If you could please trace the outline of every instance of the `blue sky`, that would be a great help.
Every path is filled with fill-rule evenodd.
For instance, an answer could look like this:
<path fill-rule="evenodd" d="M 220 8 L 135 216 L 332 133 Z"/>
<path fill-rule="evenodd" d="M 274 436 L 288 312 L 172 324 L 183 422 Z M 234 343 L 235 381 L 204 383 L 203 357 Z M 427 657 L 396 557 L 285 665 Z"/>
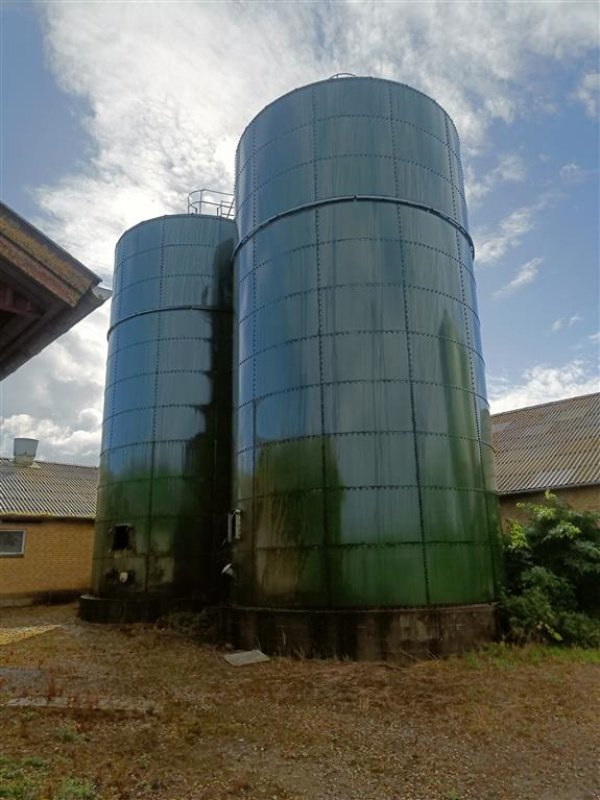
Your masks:
<path fill-rule="evenodd" d="M 114 244 L 124 229 L 146 217 L 185 210 L 186 192 L 204 185 L 230 191 L 233 181 L 233 152 L 244 126 L 266 103 L 294 87 L 343 71 L 394 78 L 429 93 L 451 113 L 461 136 L 472 235 L 475 239 L 480 312 L 490 398 L 496 411 L 598 390 L 599 219 L 599 12 L 597 2 L 472 3 L 388 2 L 224 3 L 174 2 L 3 2 L 1 7 L 2 65 L 2 199 L 101 275 L 110 287 Z M 1 448 L 7 454 L 14 435 L 31 435 L 41 439 L 41 457 L 95 464 L 98 457 L 108 310 L 103 308 L 2 383 L 0 388 Z"/>

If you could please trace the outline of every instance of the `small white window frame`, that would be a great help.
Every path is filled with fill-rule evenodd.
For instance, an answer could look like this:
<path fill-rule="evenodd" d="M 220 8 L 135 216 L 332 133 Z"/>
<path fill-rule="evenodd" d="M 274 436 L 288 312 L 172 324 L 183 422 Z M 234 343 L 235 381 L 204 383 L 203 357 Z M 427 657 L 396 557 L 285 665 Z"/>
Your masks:
<path fill-rule="evenodd" d="M 0 558 L 16 558 L 23 557 L 25 553 L 25 545 L 26 533 L 24 529 L 0 529 Z M 3 533 L 13 533 L 21 534 L 21 548 L 20 552 L 3 552 L 2 547 L 1 539 Z"/>

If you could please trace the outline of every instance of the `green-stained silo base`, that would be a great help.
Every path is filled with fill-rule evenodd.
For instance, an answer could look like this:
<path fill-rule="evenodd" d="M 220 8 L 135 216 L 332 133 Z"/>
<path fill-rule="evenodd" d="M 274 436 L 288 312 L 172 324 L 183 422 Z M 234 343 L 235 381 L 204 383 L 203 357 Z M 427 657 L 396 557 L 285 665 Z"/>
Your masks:
<path fill-rule="evenodd" d="M 157 594 L 153 595 L 146 594 L 136 597 L 105 598 L 89 595 L 84 595 L 79 598 L 79 615 L 83 620 L 96 623 L 129 623 L 152 622 L 167 614 L 181 611 L 198 610 L 202 607 L 202 603 L 191 598 L 180 598 Z"/>
<path fill-rule="evenodd" d="M 301 610 L 231 607 L 224 609 L 226 636 L 237 647 L 244 649 L 260 648 L 264 652 L 271 654 L 347 658 L 359 660 L 386 660 L 403 661 L 461 653 L 496 639 L 496 603 L 479 605 L 365 610 Z"/>

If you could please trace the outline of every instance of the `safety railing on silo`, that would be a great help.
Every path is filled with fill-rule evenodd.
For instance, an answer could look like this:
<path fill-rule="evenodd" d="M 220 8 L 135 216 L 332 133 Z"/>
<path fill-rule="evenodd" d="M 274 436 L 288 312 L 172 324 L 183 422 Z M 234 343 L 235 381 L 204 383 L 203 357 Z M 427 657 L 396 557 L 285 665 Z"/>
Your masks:
<path fill-rule="evenodd" d="M 230 193 L 205 188 L 189 192 L 188 199 L 188 213 L 193 214 L 205 214 L 218 216 L 233 220 L 235 216 L 234 195 Z"/>

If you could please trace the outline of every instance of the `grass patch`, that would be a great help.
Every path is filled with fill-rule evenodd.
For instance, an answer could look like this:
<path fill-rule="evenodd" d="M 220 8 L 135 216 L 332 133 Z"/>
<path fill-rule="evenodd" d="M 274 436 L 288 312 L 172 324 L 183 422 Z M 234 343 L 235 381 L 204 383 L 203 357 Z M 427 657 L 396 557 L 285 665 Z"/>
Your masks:
<path fill-rule="evenodd" d="M 62 725 L 57 731 L 57 737 L 60 742 L 67 743 L 85 742 L 86 737 L 74 727 L 69 725 Z"/>
<path fill-rule="evenodd" d="M 600 664 L 600 648 L 572 647 L 568 648 L 557 646 L 537 644 L 532 644 L 520 646 L 506 643 L 492 643 L 479 650 L 456 657 L 471 669 L 484 669 L 488 667 L 505 668 L 514 668 L 526 665 L 538 665 L 550 662 L 559 663 L 590 664 Z"/>
<path fill-rule="evenodd" d="M 62 781 L 54 800 L 96 800 L 98 796 L 95 786 L 91 781 L 75 778 L 67 778 Z"/>
<path fill-rule="evenodd" d="M 5 800 L 37 800 L 40 787 L 46 775 L 48 765 L 45 760 L 37 757 L 31 757 L 23 759 L 10 759 L 0 754 L 0 799 Z"/>
<path fill-rule="evenodd" d="M 319 797 L 403 798 L 416 796 L 433 800 L 479 800 L 484 797 L 505 798 L 510 775 L 510 796 L 522 800 L 541 800 L 552 780 L 553 796 L 570 796 L 575 788 L 595 786 L 600 735 L 594 703 L 600 651 L 535 644 L 496 644 L 461 657 L 425 661 L 408 666 L 391 663 L 278 659 L 253 667 L 230 669 L 219 650 L 180 633 L 200 626 L 190 617 L 171 618 L 167 631 L 151 626 L 97 626 L 75 621 L 75 608 L 63 610 L 63 639 L 56 634 L 24 640 L 11 654 L 11 666 L 43 669 L 54 676 L 67 697 L 103 699 L 106 709 L 80 703 L 75 709 L 0 707 L 0 752 L 5 756 L 0 774 L 0 800 L 268 800 L 302 800 Z M 3 687 L 2 698 L 44 690 L 38 674 L 25 671 L 23 682 L 12 693 Z M 8 610 L 2 624 L 30 624 L 25 612 Z M 154 714 L 110 709 L 120 707 L 155 706 Z M 43 609 L 31 608 L 30 619 L 46 621 Z"/>
<path fill-rule="evenodd" d="M 9 758 L 0 754 L 0 800 L 37 800 L 41 797 L 47 797 L 43 789 L 47 787 L 50 766 L 47 760 L 36 756 L 31 756 L 20 759 Z M 58 788 L 51 796 L 55 800 L 96 800 L 99 796 L 93 783 L 87 780 L 71 776 L 63 779 Z"/>

